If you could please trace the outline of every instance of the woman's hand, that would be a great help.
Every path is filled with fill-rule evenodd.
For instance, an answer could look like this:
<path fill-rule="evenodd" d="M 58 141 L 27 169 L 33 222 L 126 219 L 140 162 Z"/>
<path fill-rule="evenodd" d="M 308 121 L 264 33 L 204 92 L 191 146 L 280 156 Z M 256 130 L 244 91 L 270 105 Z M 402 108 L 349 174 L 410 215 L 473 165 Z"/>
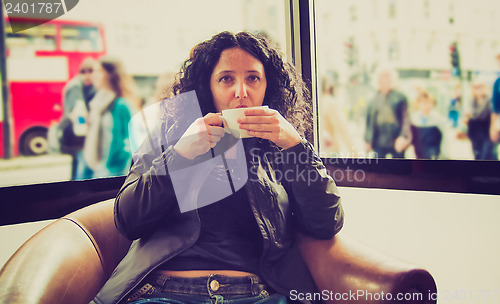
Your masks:
<path fill-rule="evenodd" d="M 278 111 L 271 109 L 250 109 L 245 111 L 245 117 L 238 118 L 239 128 L 247 130 L 249 135 L 270 140 L 283 149 L 288 149 L 298 144 L 302 139 L 300 135 L 296 130 Z"/>
<path fill-rule="evenodd" d="M 222 127 L 222 119 L 220 113 L 210 113 L 198 119 L 193 122 L 174 146 L 174 150 L 182 156 L 189 159 L 193 159 L 207 152 L 217 144 L 226 133 Z"/>
<path fill-rule="evenodd" d="M 206 153 L 218 143 L 225 133 L 222 127 L 222 119 L 220 113 L 209 113 L 201 118 L 199 118 L 193 122 L 175 145 L 174 150 L 185 158 L 192 159 Z"/>

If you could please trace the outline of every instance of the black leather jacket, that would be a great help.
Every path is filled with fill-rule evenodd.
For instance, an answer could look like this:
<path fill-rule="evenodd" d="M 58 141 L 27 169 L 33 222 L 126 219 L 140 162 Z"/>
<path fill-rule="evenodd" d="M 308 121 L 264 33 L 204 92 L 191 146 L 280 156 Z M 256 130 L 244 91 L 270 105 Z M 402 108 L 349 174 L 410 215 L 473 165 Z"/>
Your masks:
<path fill-rule="evenodd" d="M 294 147 L 281 151 L 267 140 L 253 139 L 245 139 L 245 148 L 248 164 L 248 181 L 244 184 L 254 215 L 263 238 L 263 251 L 260 262 L 261 276 L 277 291 L 287 296 L 292 289 L 304 292 L 315 292 L 315 286 L 294 242 L 297 231 L 319 239 L 327 239 L 333 237 L 343 226 L 343 213 L 336 185 L 315 153 L 308 141 L 303 140 Z M 111 277 L 91 303 L 116 303 L 127 298 L 127 294 L 138 285 L 143 278 L 155 268 L 195 243 L 200 232 L 200 221 L 196 210 L 180 213 L 171 177 L 172 166 L 165 169 L 166 164 L 175 164 L 180 170 L 191 167 L 197 162 L 187 160 L 178 154 L 168 142 L 164 142 L 160 153 L 139 153 L 115 201 L 115 223 L 119 231 L 128 238 L 134 240 L 128 253 L 116 268 Z M 203 178 L 201 173 L 194 176 L 186 176 L 184 181 L 195 189 Z"/>

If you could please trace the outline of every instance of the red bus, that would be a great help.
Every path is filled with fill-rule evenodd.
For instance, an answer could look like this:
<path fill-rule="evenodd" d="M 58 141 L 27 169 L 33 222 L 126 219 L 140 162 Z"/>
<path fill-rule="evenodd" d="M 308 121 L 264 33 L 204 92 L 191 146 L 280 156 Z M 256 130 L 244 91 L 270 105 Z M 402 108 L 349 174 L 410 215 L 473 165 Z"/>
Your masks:
<path fill-rule="evenodd" d="M 98 58 L 106 53 L 103 27 L 99 24 L 63 20 L 53 20 L 17 33 L 13 33 L 10 26 L 5 23 L 6 65 L 12 125 L 11 126 L 12 133 L 13 154 L 33 155 L 44 154 L 48 149 L 47 132 L 51 124 L 58 122 L 63 112 L 62 103 L 62 92 L 65 84 L 78 73 L 81 62 L 88 57 Z M 30 24 L 37 20 L 24 18 L 6 18 L 5 22 Z M 3 146 L 3 126 L 0 126 L 0 142 Z M 0 151 L 0 157 L 4 154 L 5 146 Z"/>

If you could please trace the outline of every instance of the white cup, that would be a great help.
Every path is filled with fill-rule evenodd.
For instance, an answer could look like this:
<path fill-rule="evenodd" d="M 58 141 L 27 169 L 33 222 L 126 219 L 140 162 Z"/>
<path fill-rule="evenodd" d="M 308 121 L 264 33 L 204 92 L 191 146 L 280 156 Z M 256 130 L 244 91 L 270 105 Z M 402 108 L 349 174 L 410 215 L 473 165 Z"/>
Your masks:
<path fill-rule="evenodd" d="M 237 120 L 241 117 L 245 116 L 244 111 L 251 109 L 268 109 L 268 106 L 259 106 L 255 107 L 248 107 L 222 110 L 222 117 L 224 125 L 225 133 L 229 133 L 238 138 L 248 138 L 253 137 L 246 132 L 248 130 L 240 129 Z"/>

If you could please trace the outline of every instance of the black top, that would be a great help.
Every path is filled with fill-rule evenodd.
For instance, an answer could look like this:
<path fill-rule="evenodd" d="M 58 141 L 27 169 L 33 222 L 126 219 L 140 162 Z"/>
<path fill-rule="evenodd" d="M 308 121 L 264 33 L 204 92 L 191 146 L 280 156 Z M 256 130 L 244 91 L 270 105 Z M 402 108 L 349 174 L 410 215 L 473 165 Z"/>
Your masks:
<path fill-rule="evenodd" d="M 198 213 L 201 221 L 201 231 L 197 243 L 160 266 L 161 269 L 176 270 L 233 270 L 244 271 L 259 274 L 259 261 L 262 251 L 262 238 L 250 205 L 244 186 L 232 195 L 216 202 L 198 209 Z M 212 179 L 225 178 L 227 173 L 224 168 L 215 166 L 208 178 Z M 207 180 L 204 187 L 214 184 Z"/>

